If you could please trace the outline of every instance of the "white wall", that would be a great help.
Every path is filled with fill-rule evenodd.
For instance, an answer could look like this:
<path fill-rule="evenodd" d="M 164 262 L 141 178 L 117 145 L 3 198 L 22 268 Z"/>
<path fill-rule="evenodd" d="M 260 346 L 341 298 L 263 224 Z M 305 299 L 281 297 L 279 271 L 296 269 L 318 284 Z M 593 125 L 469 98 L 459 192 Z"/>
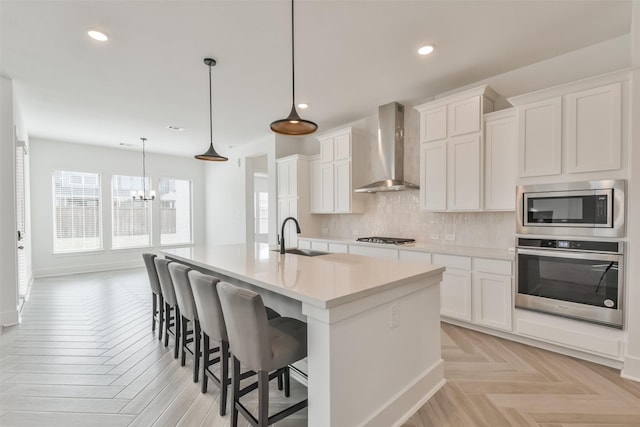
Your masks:
<path fill-rule="evenodd" d="M 17 262 L 16 245 L 17 237 L 16 232 L 17 228 L 15 194 L 15 157 L 16 147 L 14 135 L 14 113 L 13 84 L 11 80 L 1 75 L 0 80 L 0 200 L 3 200 L 0 204 L 0 325 L 5 326 L 16 324 L 18 320 Z"/>
<path fill-rule="evenodd" d="M 252 230 L 252 212 L 247 212 L 247 206 L 253 206 L 250 200 L 253 196 L 253 168 L 249 163 L 251 157 L 267 155 L 267 165 L 269 201 L 269 236 L 275 236 L 276 207 L 276 174 L 275 165 L 276 145 L 274 135 L 262 140 L 241 145 L 223 154 L 230 159 L 226 162 L 205 162 L 206 209 L 206 241 L 207 245 L 242 243 L 246 242 L 248 230 Z"/>
<path fill-rule="evenodd" d="M 33 257 L 34 277 L 142 266 L 141 252 L 158 250 L 160 241 L 152 241 L 153 248 L 123 249 L 111 250 L 111 175 L 125 175 L 140 176 L 142 172 L 142 157 L 141 150 L 128 150 L 31 138 L 30 152 L 32 211 L 32 234 L 34 238 Z M 53 214 L 52 175 L 54 170 L 66 170 L 97 173 L 101 175 L 102 197 L 103 251 L 78 254 L 53 254 Z M 163 155 L 146 152 L 146 175 L 151 178 L 152 188 L 157 189 L 158 179 L 162 177 L 192 180 L 194 244 L 203 244 L 205 240 L 204 236 L 199 230 L 205 229 L 204 176 L 203 162 L 190 158 Z M 152 239 L 157 239 L 159 235 L 159 210 L 154 208 L 152 220 Z"/>
<path fill-rule="evenodd" d="M 630 133 L 631 148 L 630 153 L 630 171 L 627 200 L 628 204 L 627 222 L 628 226 L 627 267 L 626 283 L 627 289 L 627 340 L 623 376 L 640 382 L 640 250 L 640 67 L 640 1 L 633 2 L 631 56 L 633 64 L 636 68 L 633 72 L 631 90 L 631 123 L 636 126 L 631 126 Z"/>

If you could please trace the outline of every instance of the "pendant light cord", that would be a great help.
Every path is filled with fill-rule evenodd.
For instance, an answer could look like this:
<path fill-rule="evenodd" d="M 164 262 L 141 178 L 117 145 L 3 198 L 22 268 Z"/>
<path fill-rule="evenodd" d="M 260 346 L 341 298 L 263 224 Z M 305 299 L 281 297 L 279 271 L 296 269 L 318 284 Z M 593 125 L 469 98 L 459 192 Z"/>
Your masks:
<path fill-rule="evenodd" d="M 143 198 L 147 199 L 145 198 L 147 197 L 146 190 L 146 183 L 145 164 L 145 146 L 146 138 L 141 138 L 143 146 Z"/>
<path fill-rule="evenodd" d="M 213 118 L 212 113 L 212 75 L 211 71 L 212 65 L 208 64 L 209 70 L 209 95 L 210 123 L 210 139 L 211 145 L 213 140 L 212 137 L 212 122 Z"/>
<path fill-rule="evenodd" d="M 295 105 L 295 60 L 294 37 L 294 0 L 291 0 L 291 29 L 292 63 L 292 105 L 296 106 Z"/>

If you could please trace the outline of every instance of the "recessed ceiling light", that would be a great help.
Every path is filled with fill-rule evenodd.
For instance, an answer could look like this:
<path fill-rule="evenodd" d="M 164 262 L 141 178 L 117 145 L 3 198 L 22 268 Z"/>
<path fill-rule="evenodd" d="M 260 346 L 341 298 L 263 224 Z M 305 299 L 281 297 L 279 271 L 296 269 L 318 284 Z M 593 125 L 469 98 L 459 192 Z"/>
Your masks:
<path fill-rule="evenodd" d="M 169 125 L 168 124 L 167 129 L 175 131 L 183 131 L 184 129 L 184 128 L 177 126 L 171 125 Z"/>
<path fill-rule="evenodd" d="M 108 40 L 108 36 L 104 33 L 96 30 L 89 30 L 88 33 L 89 36 L 94 39 L 98 41 L 106 41 Z"/>
<path fill-rule="evenodd" d="M 427 55 L 433 52 L 434 48 L 434 46 L 432 45 L 426 45 L 418 49 L 418 53 L 421 55 Z"/>
<path fill-rule="evenodd" d="M 304 103 L 301 103 L 297 105 L 299 107 L 297 108 L 304 109 L 308 108 L 308 104 Z"/>

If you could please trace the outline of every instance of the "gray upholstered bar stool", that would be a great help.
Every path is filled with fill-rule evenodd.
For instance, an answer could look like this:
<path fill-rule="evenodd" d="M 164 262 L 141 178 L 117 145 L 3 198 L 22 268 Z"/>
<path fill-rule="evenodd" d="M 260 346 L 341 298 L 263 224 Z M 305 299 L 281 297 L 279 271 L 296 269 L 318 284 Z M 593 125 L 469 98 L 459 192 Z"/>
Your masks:
<path fill-rule="evenodd" d="M 164 316 L 164 300 L 157 273 L 156 267 L 154 261 L 157 255 L 150 253 L 144 253 L 142 254 L 146 269 L 152 294 L 152 331 L 155 332 L 156 320 L 158 324 L 158 339 L 162 341 L 162 336 Z"/>
<path fill-rule="evenodd" d="M 230 350 L 233 362 L 232 389 L 232 403 L 231 426 L 237 427 L 239 411 L 253 426 L 268 426 L 306 407 L 308 402 L 306 399 L 269 417 L 268 413 L 269 399 L 269 379 L 275 377 L 268 372 L 281 371 L 290 364 L 307 356 L 307 328 L 305 323 L 294 318 L 282 317 L 268 320 L 261 296 L 250 290 L 237 287 L 225 282 L 220 282 L 217 287 L 229 338 Z M 258 418 L 254 417 L 240 401 L 240 398 L 258 387 Z M 258 373 L 258 381 L 240 390 L 240 363 Z"/>
<path fill-rule="evenodd" d="M 167 348 L 169 340 L 169 334 L 173 333 L 175 339 L 174 346 L 174 358 L 178 358 L 180 345 L 180 313 L 174 288 L 174 285 L 169 272 L 168 266 L 171 262 L 170 260 L 163 258 L 156 257 L 154 261 L 156 268 L 161 289 L 164 297 L 165 307 L 165 337 L 164 344 Z"/>
<path fill-rule="evenodd" d="M 191 268 L 183 264 L 176 262 L 169 263 L 169 270 L 173 283 L 180 312 L 181 336 L 181 346 L 182 350 L 181 359 L 181 365 L 184 366 L 186 362 L 186 353 L 189 352 L 194 356 L 193 375 L 193 381 L 198 383 L 199 377 L 199 366 L 201 354 L 201 333 L 197 310 L 188 276 Z M 190 342 L 194 343 L 193 351 L 187 347 Z M 189 330 L 189 324 L 193 325 Z"/>
<path fill-rule="evenodd" d="M 227 393 L 229 381 L 228 369 L 229 355 L 229 341 L 224 318 L 216 286 L 220 282 L 218 278 L 201 273 L 192 269 L 188 274 L 198 314 L 198 317 L 203 338 L 202 351 L 202 392 L 206 394 L 207 390 L 209 375 L 220 390 L 220 415 L 225 415 L 226 411 Z M 268 319 L 272 319 L 281 316 L 277 312 L 266 306 Z M 210 369 L 211 365 L 220 362 L 220 373 L 218 378 Z M 240 376 L 243 379 L 255 374 L 255 372 L 247 372 Z M 210 340 L 217 342 L 220 346 L 212 348 Z M 279 388 L 282 389 L 280 376 L 279 378 Z M 218 357 L 210 358 L 219 353 Z M 287 377 L 284 382 L 289 382 Z"/>

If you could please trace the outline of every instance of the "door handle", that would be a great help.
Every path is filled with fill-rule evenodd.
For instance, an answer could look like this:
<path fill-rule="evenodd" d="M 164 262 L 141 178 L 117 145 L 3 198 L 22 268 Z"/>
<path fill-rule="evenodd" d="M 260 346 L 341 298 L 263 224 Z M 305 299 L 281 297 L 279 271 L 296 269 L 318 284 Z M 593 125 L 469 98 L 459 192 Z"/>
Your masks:
<path fill-rule="evenodd" d="M 20 245 L 22 246 L 18 246 L 18 249 L 22 250 L 23 248 L 24 250 L 24 246 Z"/>

